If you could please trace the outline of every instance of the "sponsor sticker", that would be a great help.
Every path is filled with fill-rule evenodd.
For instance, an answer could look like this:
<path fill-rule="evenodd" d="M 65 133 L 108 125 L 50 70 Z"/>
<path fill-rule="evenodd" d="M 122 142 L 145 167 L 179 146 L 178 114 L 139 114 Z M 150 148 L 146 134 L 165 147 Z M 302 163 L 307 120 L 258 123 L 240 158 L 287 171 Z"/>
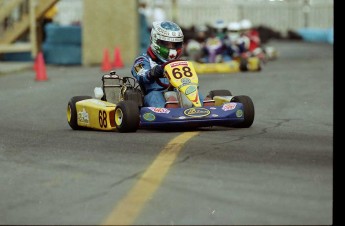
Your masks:
<path fill-rule="evenodd" d="M 134 69 L 136 72 L 137 73 L 141 70 L 143 69 L 143 65 L 144 64 L 140 63 L 136 65 L 135 65 Z"/>
<path fill-rule="evenodd" d="M 190 84 L 191 82 L 192 81 L 188 78 L 182 78 L 181 81 L 183 84 Z"/>
<path fill-rule="evenodd" d="M 79 122 L 89 124 L 89 115 L 86 111 L 84 107 L 83 110 L 78 112 L 78 120 Z"/>
<path fill-rule="evenodd" d="M 155 115 L 151 113 L 145 113 L 143 116 L 143 118 L 147 121 L 154 121 L 155 119 Z"/>
<path fill-rule="evenodd" d="M 172 68 L 178 66 L 187 66 L 188 64 L 188 62 L 186 61 L 178 61 L 176 62 L 172 62 L 170 65 Z"/>
<path fill-rule="evenodd" d="M 184 113 L 186 116 L 193 117 L 205 117 L 209 115 L 210 115 L 211 112 L 208 109 L 204 108 L 189 108 L 185 110 L 184 109 Z"/>
<path fill-rule="evenodd" d="M 238 118 L 243 117 L 243 111 L 240 109 L 236 111 L 236 115 Z"/>
<path fill-rule="evenodd" d="M 235 109 L 237 105 L 238 104 L 234 103 L 230 102 L 232 103 L 227 103 L 222 106 L 222 110 L 225 111 L 227 111 Z"/>
<path fill-rule="evenodd" d="M 149 107 L 147 108 L 156 113 L 162 113 L 167 114 L 171 111 L 169 109 L 163 108 Z"/>
<path fill-rule="evenodd" d="M 197 90 L 196 86 L 190 86 L 186 89 L 185 94 L 188 95 L 196 91 Z"/>

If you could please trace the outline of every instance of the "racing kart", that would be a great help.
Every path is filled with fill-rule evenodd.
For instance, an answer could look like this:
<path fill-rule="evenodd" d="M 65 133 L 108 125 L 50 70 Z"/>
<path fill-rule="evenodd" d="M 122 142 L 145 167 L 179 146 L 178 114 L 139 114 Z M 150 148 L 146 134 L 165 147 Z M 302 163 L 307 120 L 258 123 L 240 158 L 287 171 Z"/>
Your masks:
<path fill-rule="evenodd" d="M 185 56 L 193 63 L 195 70 L 198 74 L 209 73 L 231 73 L 251 71 L 262 71 L 262 60 L 258 57 L 253 54 L 245 54 L 233 53 L 230 58 L 230 53 L 224 55 L 223 50 L 224 46 L 219 38 L 215 37 L 213 38 L 209 38 L 205 45 L 205 49 L 207 49 L 207 54 L 204 53 L 202 45 L 197 41 L 193 39 L 189 40 L 185 49 Z M 230 59 L 225 59 L 225 55 L 229 55 Z"/>
<path fill-rule="evenodd" d="M 209 63 L 192 62 L 195 68 L 195 69 L 198 74 L 209 73 L 234 73 L 238 72 L 255 71 L 261 71 L 262 69 L 261 63 L 259 58 L 258 57 L 254 57 L 242 58 L 239 57 L 227 62 Z"/>
<path fill-rule="evenodd" d="M 218 126 L 242 128 L 248 128 L 253 124 L 254 118 L 254 105 L 250 97 L 245 95 L 234 96 L 229 90 L 211 90 L 203 101 L 200 100 L 198 77 L 193 65 L 190 61 L 178 60 L 174 60 L 163 65 L 164 71 L 164 75 L 170 83 L 166 84 L 159 79 L 156 80 L 158 84 L 165 88 L 164 96 L 166 100 L 165 108 L 151 107 L 144 106 L 143 101 L 145 90 L 134 77 L 124 77 L 120 76 L 114 71 L 102 76 L 102 87 L 96 87 L 94 91 L 95 97 L 87 96 L 75 96 L 70 99 L 67 106 L 67 122 L 73 130 L 91 129 L 108 131 L 113 130 L 121 132 L 135 132 L 139 129 L 144 128 L 192 128 Z"/>

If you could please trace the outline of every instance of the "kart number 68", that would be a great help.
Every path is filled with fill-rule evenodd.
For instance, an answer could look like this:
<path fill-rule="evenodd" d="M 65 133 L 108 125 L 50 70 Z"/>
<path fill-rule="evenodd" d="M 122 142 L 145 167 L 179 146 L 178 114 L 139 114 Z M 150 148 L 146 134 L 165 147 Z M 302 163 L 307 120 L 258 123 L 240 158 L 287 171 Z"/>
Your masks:
<path fill-rule="evenodd" d="M 107 126 L 107 115 L 106 111 L 101 111 L 100 109 L 99 114 L 99 124 L 101 128 L 106 128 Z"/>

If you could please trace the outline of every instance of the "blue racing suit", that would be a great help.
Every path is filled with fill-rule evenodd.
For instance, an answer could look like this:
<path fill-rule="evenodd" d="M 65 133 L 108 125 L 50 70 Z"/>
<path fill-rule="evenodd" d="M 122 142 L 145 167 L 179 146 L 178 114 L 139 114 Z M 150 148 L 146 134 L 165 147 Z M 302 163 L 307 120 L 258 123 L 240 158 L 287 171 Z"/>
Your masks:
<path fill-rule="evenodd" d="M 165 99 L 163 93 L 166 89 L 159 85 L 150 75 L 150 71 L 154 66 L 163 64 L 164 63 L 155 57 L 149 46 L 147 53 L 144 53 L 135 59 L 134 64 L 131 71 L 132 75 L 136 78 L 144 92 L 144 106 L 161 107 L 163 108 L 165 105 Z M 169 82 L 167 78 L 159 78 L 163 83 L 168 84 Z"/>
<path fill-rule="evenodd" d="M 155 56 L 149 46 L 147 53 L 142 54 L 135 59 L 133 66 L 131 70 L 132 75 L 136 78 L 140 85 L 143 90 L 144 96 L 144 106 L 149 107 L 159 107 L 164 108 L 166 103 L 163 92 L 167 89 L 159 85 L 155 80 L 155 79 L 150 76 L 150 70 L 157 65 L 165 64 Z M 168 79 L 164 77 L 165 78 L 158 78 L 165 84 L 169 83 Z M 201 94 L 199 94 L 201 102 L 203 98 Z"/>

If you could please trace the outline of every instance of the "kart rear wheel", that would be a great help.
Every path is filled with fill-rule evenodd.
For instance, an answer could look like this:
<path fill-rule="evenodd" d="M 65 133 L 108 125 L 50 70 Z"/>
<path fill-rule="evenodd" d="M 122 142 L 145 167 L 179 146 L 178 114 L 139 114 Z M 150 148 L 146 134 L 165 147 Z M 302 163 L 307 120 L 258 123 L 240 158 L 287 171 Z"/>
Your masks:
<path fill-rule="evenodd" d="M 241 58 L 240 61 L 240 71 L 248 71 L 248 59 L 244 58 Z"/>
<path fill-rule="evenodd" d="M 116 105 L 115 112 L 115 124 L 118 131 L 122 133 L 131 132 L 136 132 L 139 126 L 140 118 L 139 106 L 138 105 L 135 101 L 127 100 L 129 101 L 121 101 Z"/>
<path fill-rule="evenodd" d="M 253 123 L 255 114 L 254 105 L 250 97 L 248 96 L 243 95 L 241 96 L 236 96 L 230 101 L 233 102 L 238 102 L 243 104 L 243 108 L 244 120 L 243 122 L 234 126 L 234 127 L 239 128 L 249 128 Z"/>
<path fill-rule="evenodd" d="M 214 96 L 232 96 L 232 93 L 228 90 L 211 90 L 208 95 L 208 98 L 209 96 L 212 100 Z"/>
<path fill-rule="evenodd" d="M 68 103 L 67 108 L 67 119 L 68 123 L 73 130 L 80 130 L 84 128 L 82 127 L 80 127 L 77 122 L 77 118 L 78 116 L 76 108 L 76 103 L 82 100 L 91 99 L 93 98 L 90 96 L 74 96 L 76 97 L 72 97 Z"/>

